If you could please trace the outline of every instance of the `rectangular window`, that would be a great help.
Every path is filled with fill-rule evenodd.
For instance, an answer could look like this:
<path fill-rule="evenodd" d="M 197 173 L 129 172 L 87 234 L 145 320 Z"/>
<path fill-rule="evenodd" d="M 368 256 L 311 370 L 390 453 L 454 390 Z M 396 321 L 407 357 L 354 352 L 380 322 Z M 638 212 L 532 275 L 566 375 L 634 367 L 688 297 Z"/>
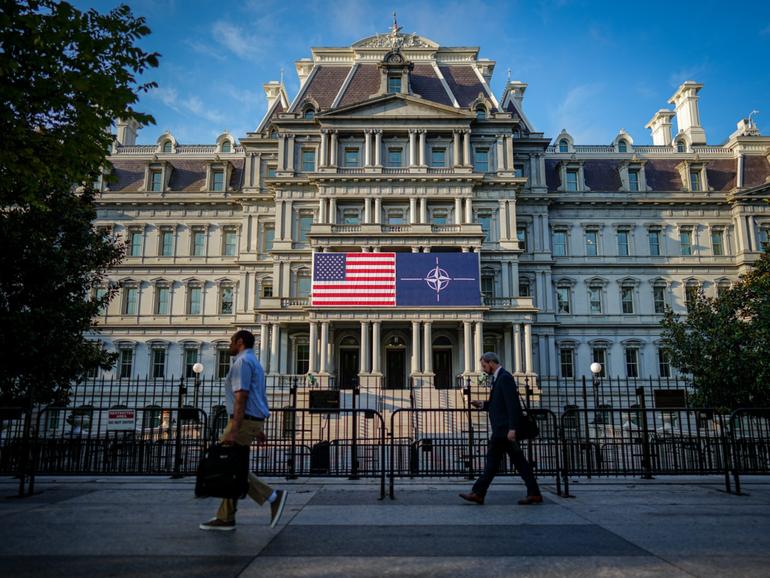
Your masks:
<path fill-rule="evenodd" d="M 632 378 L 639 378 L 639 371 L 638 358 L 639 350 L 636 348 L 625 348 L 625 361 L 626 371 L 627 377 Z"/>
<path fill-rule="evenodd" d="M 482 275 L 481 282 L 481 290 L 485 297 L 490 298 L 495 297 L 495 289 L 496 285 L 495 281 L 495 277 L 490 275 Z"/>
<path fill-rule="evenodd" d="M 598 256 L 598 231 L 594 230 L 587 230 L 585 233 L 585 244 L 586 256 Z"/>
<path fill-rule="evenodd" d="M 140 257 L 142 254 L 142 243 L 143 233 L 140 231 L 130 231 L 130 257 Z"/>
<path fill-rule="evenodd" d="M 528 252 L 527 231 L 527 227 L 517 227 L 517 238 L 520 249 L 524 252 Z"/>
<path fill-rule="evenodd" d="M 168 257 L 173 256 L 174 244 L 174 235 L 173 231 L 162 231 L 161 236 L 161 256 Z"/>
<path fill-rule="evenodd" d="M 488 172 L 489 168 L 489 148 L 476 148 L 474 152 L 474 171 L 480 173 L 484 173 Z"/>
<path fill-rule="evenodd" d="M 152 348 L 152 377 L 156 379 L 161 379 L 165 377 L 166 353 L 165 348 Z"/>
<path fill-rule="evenodd" d="M 272 250 L 274 241 L 275 233 L 275 227 L 273 223 L 267 223 L 263 225 L 262 248 L 262 253 L 267 253 Z"/>
<path fill-rule="evenodd" d="M 153 192 L 162 192 L 162 171 L 158 170 L 152 170 L 150 173 L 150 190 Z"/>
<path fill-rule="evenodd" d="M 662 286 L 653 286 L 654 312 L 657 314 L 664 314 L 666 305 L 665 294 L 666 287 Z"/>
<path fill-rule="evenodd" d="M 309 369 L 309 343 L 297 342 L 296 351 L 295 373 L 299 375 L 304 375 L 308 373 Z"/>
<path fill-rule="evenodd" d="M 341 223 L 347 225 L 356 225 L 360 224 L 360 210 L 356 208 L 344 208 L 341 212 Z"/>
<path fill-rule="evenodd" d="M 233 313 L 233 287 L 222 287 L 220 297 L 220 314 L 225 315 Z"/>
<path fill-rule="evenodd" d="M 588 291 L 589 297 L 589 303 L 590 313 L 594 314 L 598 314 L 602 313 L 602 291 L 601 287 L 589 287 Z"/>
<path fill-rule="evenodd" d="M 202 303 L 201 299 L 202 295 L 200 287 L 188 287 L 188 315 L 200 315 Z"/>
<path fill-rule="evenodd" d="M 401 92 L 401 85 L 402 81 L 401 76 L 388 76 L 388 94 L 395 94 Z"/>
<path fill-rule="evenodd" d="M 156 288 L 157 293 L 156 302 L 155 313 L 158 315 L 168 315 L 170 307 L 170 291 L 168 287 L 161 287 Z"/>
<path fill-rule="evenodd" d="M 566 287 L 557 287 L 556 291 L 557 301 L 557 313 L 562 314 L 569 314 L 571 310 L 570 303 L 570 288 Z"/>
<path fill-rule="evenodd" d="M 198 348 L 185 348 L 184 355 L 185 367 L 184 372 L 185 378 L 190 379 L 195 377 L 195 373 L 193 369 L 194 364 L 198 362 Z"/>
<path fill-rule="evenodd" d="M 124 295 L 124 309 L 123 313 L 126 315 L 136 315 L 138 306 L 138 288 L 134 287 L 126 287 Z"/>
<path fill-rule="evenodd" d="M 688 229 L 680 230 L 680 254 L 683 256 L 687 256 L 692 255 L 692 232 Z"/>
<path fill-rule="evenodd" d="M 445 208 L 431 208 L 430 215 L 431 223 L 437 225 L 446 225 L 449 221 L 449 210 Z"/>
<path fill-rule="evenodd" d="M 699 171 L 690 171 L 690 181 L 691 191 L 701 191 L 701 176 Z"/>
<path fill-rule="evenodd" d="M 391 208 L 387 209 L 385 213 L 386 223 L 390 225 L 400 225 L 405 223 L 405 210 L 398 208 Z"/>
<path fill-rule="evenodd" d="M 206 248 L 206 238 L 205 231 L 201 230 L 193 230 L 193 256 L 204 256 Z"/>
<path fill-rule="evenodd" d="M 100 301 L 100 300 L 104 299 L 107 294 L 107 289 L 103 287 L 98 287 L 95 291 L 94 297 L 96 301 Z M 106 314 L 109 303 L 104 303 L 99 309 L 99 314 Z"/>
<path fill-rule="evenodd" d="M 527 297 L 531 296 L 531 286 L 529 280 L 519 280 L 519 296 L 523 297 Z"/>
<path fill-rule="evenodd" d="M 309 275 L 299 275 L 297 279 L 297 283 L 296 294 L 299 297 L 307 297 L 310 295 L 311 287 L 311 279 Z"/>
<path fill-rule="evenodd" d="M 231 229 L 227 229 L 224 231 L 223 246 L 223 256 L 235 256 L 237 248 L 237 238 L 236 231 Z"/>
<path fill-rule="evenodd" d="M 592 350 L 592 362 L 601 364 L 601 370 L 598 375 L 598 376 L 603 378 L 607 376 L 606 359 L 606 349 L 603 347 L 593 347 Z"/>
<path fill-rule="evenodd" d="M 298 218 L 297 231 L 297 237 L 296 239 L 298 243 L 307 243 L 309 234 L 313 223 L 313 214 L 304 212 L 299 214 Z"/>
<path fill-rule="evenodd" d="M 699 291 L 699 287 L 694 284 L 685 286 L 685 305 L 687 310 L 689 311 L 697 299 Z"/>
<path fill-rule="evenodd" d="M 351 168 L 355 168 L 360 166 L 360 152 L 359 148 L 353 147 L 346 147 L 344 150 L 344 167 Z"/>
<path fill-rule="evenodd" d="M 668 350 L 664 348 L 660 348 L 658 351 L 658 358 L 659 376 L 667 378 L 672 376 L 671 375 L 670 354 Z"/>
<path fill-rule="evenodd" d="M 567 255 L 567 231 L 557 231 L 559 230 L 553 232 L 553 256 L 561 257 Z"/>
<path fill-rule="evenodd" d="M 621 298 L 622 312 L 625 314 L 634 314 L 634 289 L 631 287 L 621 287 Z"/>
<path fill-rule="evenodd" d="M 519 178 L 523 178 L 524 176 L 524 166 L 521 164 L 515 164 L 514 167 L 514 177 Z"/>
<path fill-rule="evenodd" d="M 225 379 L 229 371 L 231 362 L 231 357 L 228 349 L 219 349 L 217 352 L 217 379 Z"/>
<path fill-rule="evenodd" d="M 492 213 L 479 213 L 477 216 L 478 223 L 481 225 L 482 232 L 484 233 L 484 238 L 483 242 L 492 242 Z"/>
<path fill-rule="evenodd" d="M 442 147 L 440 148 L 435 147 L 431 149 L 431 166 L 439 168 L 447 167 L 446 157 L 447 149 Z"/>
<path fill-rule="evenodd" d="M 120 350 L 119 367 L 119 375 L 121 379 L 129 379 L 132 377 L 133 367 L 133 361 L 134 353 L 133 349 L 124 348 Z"/>
<path fill-rule="evenodd" d="M 403 167 L 403 148 L 399 147 L 388 147 L 387 152 L 387 167 Z"/>
<path fill-rule="evenodd" d="M 268 282 L 266 282 L 262 284 L 262 297 L 265 298 L 271 298 L 273 295 L 273 288 L 272 281 Z"/>
<path fill-rule="evenodd" d="M 628 174 L 629 178 L 629 190 L 633 192 L 637 192 L 640 190 L 639 185 L 639 170 L 629 170 Z"/>
<path fill-rule="evenodd" d="M 660 256 L 660 231 L 658 230 L 652 229 L 648 231 L 648 237 L 649 251 L 651 256 Z"/>
<path fill-rule="evenodd" d="M 267 176 L 268 178 L 272 178 L 276 177 L 276 173 L 277 169 L 275 166 L 268 166 L 267 171 Z"/>
<path fill-rule="evenodd" d="M 711 233 L 712 251 L 714 256 L 722 256 L 725 254 L 724 247 L 724 231 L 719 229 L 714 229 Z"/>
<path fill-rule="evenodd" d="M 759 248 L 762 250 L 766 249 L 770 244 L 770 227 L 760 227 L 758 232 L 758 236 Z"/>
<path fill-rule="evenodd" d="M 628 256 L 630 252 L 629 249 L 629 231 L 625 230 L 620 230 L 617 232 L 617 236 L 618 256 Z"/>
<path fill-rule="evenodd" d="M 571 169 L 566 171 L 566 190 L 571 192 L 578 191 L 578 171 Z"/>
<path fill-rule="evenodd" d="M 563 348 L 565 347 L 559 349 L 560 367 L 560 376 L 563 378 L 574 378 L 574 350 L 571 348 Z"/>
<path fill-rule="evenodd" d="M 312 149 L 302 149 L 302 170 L 305 172 L 311 172 L 315 171 L 315 151 Z"/>
<path fill-rule="evenodd" d="M 211 171 L 212 191 L 217 192 L 224 192 L 224 170 L 220 169 Z"/>

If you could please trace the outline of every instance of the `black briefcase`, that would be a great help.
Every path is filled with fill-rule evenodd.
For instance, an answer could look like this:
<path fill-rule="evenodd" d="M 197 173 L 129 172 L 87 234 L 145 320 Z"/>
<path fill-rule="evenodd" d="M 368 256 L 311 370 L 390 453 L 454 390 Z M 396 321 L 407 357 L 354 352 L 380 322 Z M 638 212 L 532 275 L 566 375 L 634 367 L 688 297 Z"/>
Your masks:
<path fill-rule="evenodd" d="M 211 497 L 238 499 L 245 497 L 248 489 L 249 457 L 249 447 L 235 444 L 229 445 L 213 444 L 206 451 L 198 467 L 195 491 L 196 498 Z"/>

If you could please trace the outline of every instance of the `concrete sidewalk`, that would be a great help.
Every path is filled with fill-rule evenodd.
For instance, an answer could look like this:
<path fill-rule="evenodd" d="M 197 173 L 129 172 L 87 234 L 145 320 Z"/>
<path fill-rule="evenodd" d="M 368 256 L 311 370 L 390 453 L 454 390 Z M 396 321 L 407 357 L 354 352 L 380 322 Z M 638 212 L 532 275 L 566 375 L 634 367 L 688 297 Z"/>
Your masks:
<path fill-rule="evenodd" d="M 15 499 L 16 480 L 0 478 L 0 576 L 35 576 L 136 576 L 222 577 L 233 576 L 591 576 L 770 576 L 770 478 L 744 478 L 745 497 L 725 494 L 720 478 L 706 478 L 608 481 L 574 484 L 575 499 L 562 499 L 546 484 L 546 504 L 535 507 L 516 506 L 524 486 L 508 480 L 495 481 L 484 507 L 463 503 L 456 494 L 469 488 L 469 482 L 445 481 L 398 482 L 395 500 L 378 501 L 379 486 L 374 481 L 269 480 L 291 492 L 282 522 L 275 530 L 268 527 L 269 511 L 247 500 L 240 506 L 237 531 L 229 533 L 201 532 L 197 525 L 214 514 L 218 502 L 193 498 L 193 481 L 162 478 L 39 478 L 35 497 Z"/>

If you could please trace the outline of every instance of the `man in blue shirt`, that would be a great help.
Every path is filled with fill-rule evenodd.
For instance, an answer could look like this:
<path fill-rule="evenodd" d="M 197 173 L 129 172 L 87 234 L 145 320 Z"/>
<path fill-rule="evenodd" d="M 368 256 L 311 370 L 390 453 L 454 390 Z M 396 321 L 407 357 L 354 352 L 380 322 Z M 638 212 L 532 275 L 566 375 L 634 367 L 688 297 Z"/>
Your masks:
<path fill-rule="evenodd" d="M 264 422 L 270 415 L 267 399 L 264 371 L 253 349 L 255 340 L 254 335 L 246 330 L 240 330 L 233 335 L 230 342 L 230 354 L 234 359 L 225 381 L 226 406 L 229 416 L 229 420 L 220 440 L 222 444 L 235 444 L 249 446 L 255 441 L 259 444 L 265 444 Z M 249 471 L 249 496 L 262 506 L 267 501 L 271 508 L 271 527 L 275 526 L 282 515 L 288 493 L 283 490 L 274 490 Z M 199 525 L 202 530 L 230 531 L 235 529 L 235 515 L 237 508 L 237 500 L 223 499 L 216 517 Z"/>

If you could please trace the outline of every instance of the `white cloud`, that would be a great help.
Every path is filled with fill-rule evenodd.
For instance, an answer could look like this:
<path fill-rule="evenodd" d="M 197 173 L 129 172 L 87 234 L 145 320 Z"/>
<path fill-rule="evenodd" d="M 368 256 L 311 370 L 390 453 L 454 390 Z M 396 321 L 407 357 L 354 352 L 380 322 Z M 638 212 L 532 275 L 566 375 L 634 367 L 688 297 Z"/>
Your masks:
<path fill-rule="evenodd" d="M 706 71 L 708 67 L 706 63 L 702 63 L 684 67 L 678 70 L 673 71 L 669 76 L 669 84 L 672 86 L 677 87 L 687 80 L 697 80 Z"/>
<path fill-rule="evenodd" d="M 197 53 L 219 61 L 223 61 L 226 59 L 224 55 L 213 47 L 199 40 L 187 39 L 183 42 Z"/>
<path fill-rule="evenodd" d="M 551 116 L 551 134 L 558 134 L 564 127 L 570 134 L 576 143 L 583 144 L 594 144 L 602 142 L 603 130 L 594 120 L 586 116 L 586 112 L 591 111 L 599 115 L 601 113 L 596 105 L 596 98 L 604 89 L 604 85 L 600 83 L 590 83 L 577 86 L 569 90 L 562 101 L 554 110 Z"/>
<path fill-rule="evenodd" d="M 159 100 L 166 106 L 180 114 L 190 114 L 206 120 L 210 122 L 219 123 L 223 122 L 225 118 L 223 114 L 215 110 L 209 109 L 205 107 L 202 100 L 197 96 L 193 95 L 180 97 L 177 89 L 173 87 L 159 87 L 154 89 L 150 92 L 150 96 Z"/>

